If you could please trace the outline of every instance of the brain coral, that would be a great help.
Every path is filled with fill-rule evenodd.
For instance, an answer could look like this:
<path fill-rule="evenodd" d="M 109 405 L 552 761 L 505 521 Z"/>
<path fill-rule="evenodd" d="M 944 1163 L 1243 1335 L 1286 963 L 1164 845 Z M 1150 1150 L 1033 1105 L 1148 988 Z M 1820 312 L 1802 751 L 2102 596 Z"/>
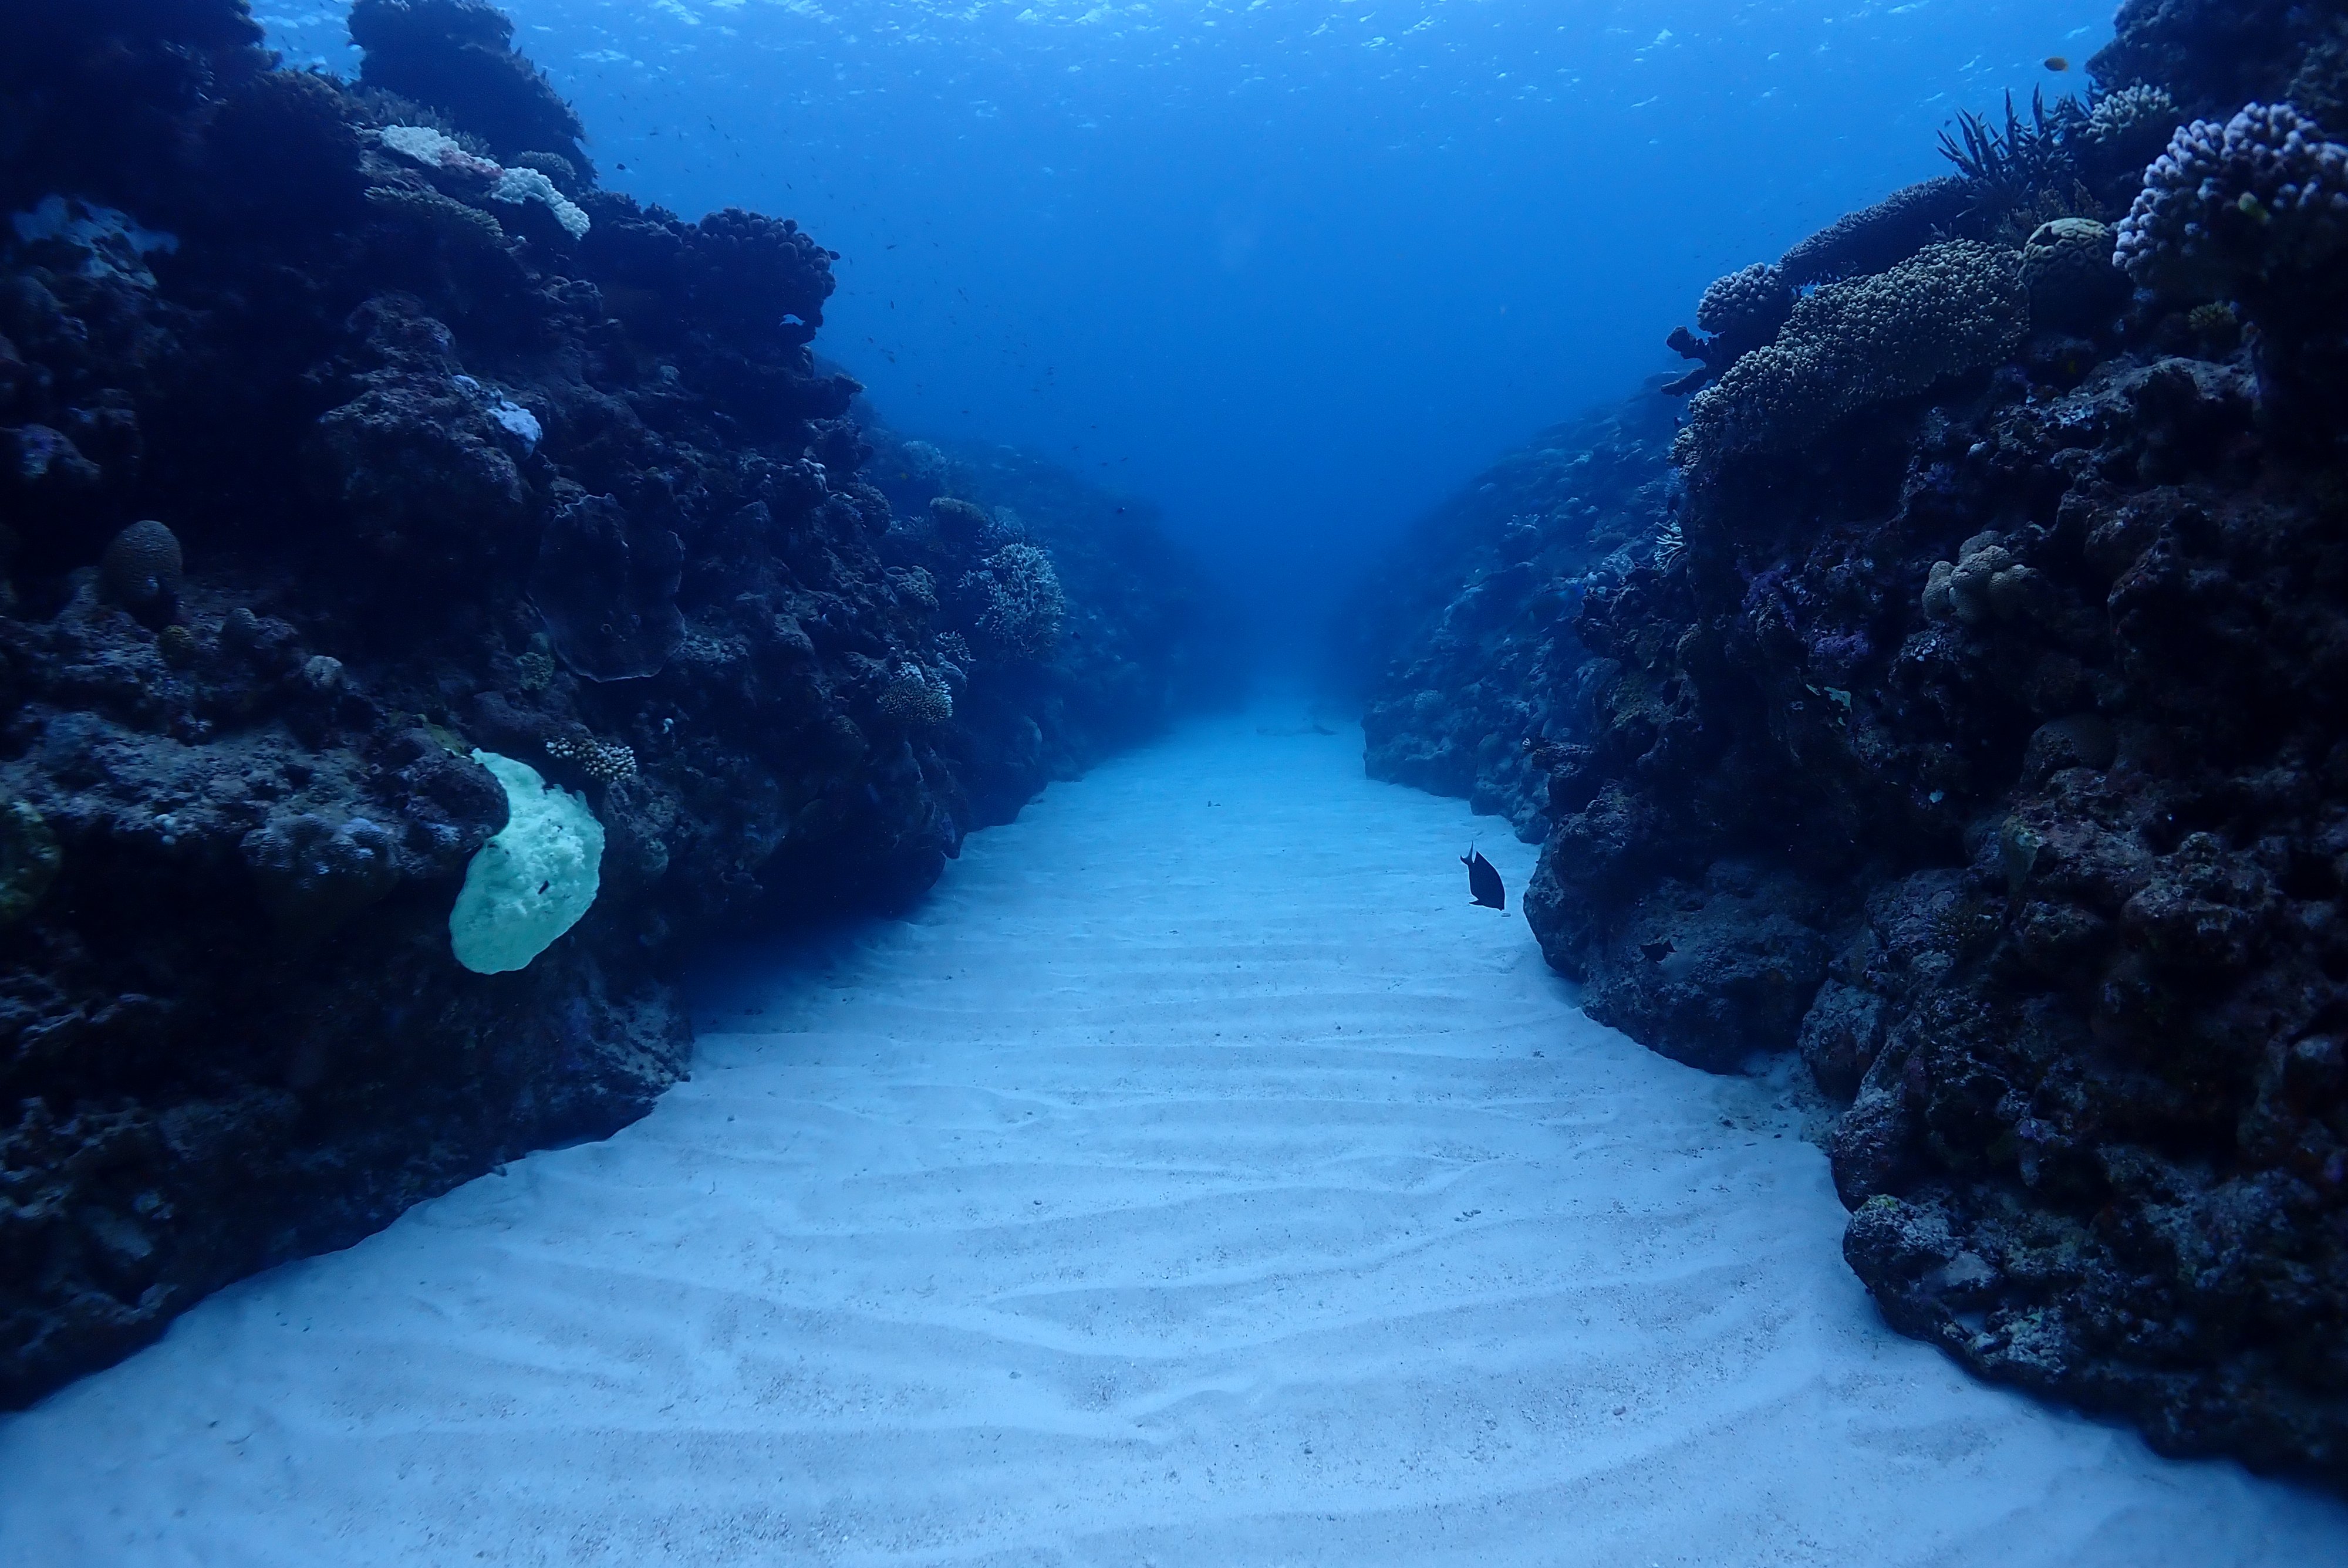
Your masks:
<path fill-rule="evenodd" d="M 1825 287 L 1797 303 L 1776 342 L 1738 359 L 1717 384 L 1694 398 L 1677 451 L 1684 462 L 1701 462 L 1735 450 L 1789 450 L 1807 445 L 1839 419 L 1861 408 L 1923 392 L 1941 377 L 2001 362 L 2023 337 L 2028 306 L 2016 251 L 1966 241 L 1932 245 L 1882 273 Z"/>
<path fill-rule="evenodd" d="M 2102 223 L 2084 218 L 2060 218 L 2041 225 L 2030 237 L 2023 251 L 2022 280 L 2029 292 L 2033 324 L 2049 330 L 2091 330 L 2117 305 L 2126 282 L 2112 262 L 2113 231 Z"/>
<path fill-rule="evenodd" d="M 2304 274 L 2338 260 L 2348 248 L 2348 147 L 2324 139 L 2321 130 L 2290 104 L 2248 105 L 2223 126 L 2199 119 L 2177 130 L 2167 149 L 2145 172 L 2143 187 L 2117 231 L 2115 260 L 2141 285 L 2190 298 L 2260 292 L 2281 277 Z"/>
<path fill-rule="evenodd" d="M 100 575 L 105 590 L 113 600 L 136 612 L 167 610 L 177 598 L 183 569 L 180 546 L 174 533 L 163 523 L 150 519 L 133 523 L 120 531 L 108 546 L 101 559 Z"/>

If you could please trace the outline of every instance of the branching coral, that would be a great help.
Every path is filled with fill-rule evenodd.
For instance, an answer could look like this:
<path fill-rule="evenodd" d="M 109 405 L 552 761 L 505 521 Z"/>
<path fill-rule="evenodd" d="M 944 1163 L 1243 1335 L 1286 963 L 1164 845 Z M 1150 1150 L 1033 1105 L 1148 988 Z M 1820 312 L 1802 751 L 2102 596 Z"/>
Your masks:
<path fill-rule="evenodd" d="M 2097 97 L 2079 134 L 2082 139 L 2110 157 L 2148 159 L 2169 137 L 2181 118 L 2173 97 L 2162 87 L 2138 85 Z"/>
<path fill-rule="evenodd" d="M 945 723 L 953 716 L 952 691 L 943 676 L 932 678 L 917 664 L 909 664 L 893 672 L 883 685 L 876 703 L 883 714 L 907 727 L 926 726 Z"/>
<path fill-rule="evenodd" d="M 978 625 L 1000 648 L 1018 657 L 1041 658 L 1056 645 L 1066 601 L 1052 562 L 1044 550 L 1025 543 L 1004 545 L 964 581 L 964 588 L 983 592 L 987 602 L 978 617 Z"/>
<path fill-rule="evenodd" d="M 590 777 L 607 784 L 635 776 L 638 764 L 633 747 L 592 737 L 577 740 L 561 736 L 546 742 L 545 750 L 550 758 L 573 763 Z"/>
<path fill-rule="evenodd" d="M 1861 408 L 1922 392 L 1944 376 L 1997 363 L 2012 352 L 2024 334 L 2027 308 L 2018 256 L 2010 251 L 1969 241 L 1935 245 L 1883 273 L 1828 286 L 1798 302 L 1775 343 L 1744 356 L 1694 402 L 1676 452 L 1683 461 L 1700 462 L 1736 450 L 1797 448 L 1811 442 L 1839 419 Z"/>
<path fill-rule="evenodd" d="M 2223 126 L 2199 119 L 2177 130 L 2166 151 L 2146 170 L 2143 189 L 2117 231 L 2115 260 L 2141 285 L 2188 298 L 2260 294 L 2338 260 L 2348 248 L 2348 147 L 2324 139 L 2321 130 L 2290 104 L 2248 105 Z"/>

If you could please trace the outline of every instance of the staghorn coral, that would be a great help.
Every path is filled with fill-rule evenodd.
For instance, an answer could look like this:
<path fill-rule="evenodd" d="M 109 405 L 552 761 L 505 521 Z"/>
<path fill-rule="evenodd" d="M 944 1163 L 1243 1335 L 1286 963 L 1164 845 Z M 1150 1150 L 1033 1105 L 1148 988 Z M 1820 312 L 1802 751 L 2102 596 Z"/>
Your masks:
<path fill-rule="evenodd" d="M 1066 602 L 1056 571 L 1046 552 L 1029 544 L 1013 542 L 994 552 L 963 584 L 983 593 L 987 600 L 978 618 L 978 626 L 1003 650 L 1018 657 L 1039 658 L 1049 652 L 1057 641 Z"/>
<path fill-rule="evenodd" d="M 1838 420 L 1861 408 L 1923 392 L 1941 377 L 1997 363 L 2012 352 L 2023 335 L 2026 308 L 2019 257 L 2013 251 L 1969 241 L 1935 245 L 1881 274 L 1828 286 L 1797 303 L 1776 342 L 1739 359 L 1717 384 L 1696 397 L 1674 452 L 1684 462 L 1702 462 L 1735 450 L 1795 449 L 1811 443 Z"/>
<path fill-rule="evenodd" d="M 2189 299 L 2265 294 L 2339 259 L 2348 249 L 2348 147 L 2324 139 L 2321 129 L 2289 103 L 2248 105 L 2223 125 L 2199 119 L 2177 130 L 2167 150 L 2146 169 L 2143 188 L 2116 231 L 2115 259 L 2138 284 Z"/>

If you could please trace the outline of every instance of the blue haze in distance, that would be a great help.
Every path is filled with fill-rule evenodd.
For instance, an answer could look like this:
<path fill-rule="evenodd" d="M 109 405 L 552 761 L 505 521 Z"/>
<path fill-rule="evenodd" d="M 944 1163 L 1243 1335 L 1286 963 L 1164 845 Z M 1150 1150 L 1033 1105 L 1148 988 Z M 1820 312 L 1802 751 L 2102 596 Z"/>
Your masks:
<path fill-rule="evenodd" d="M 884 418 L 908 434 L 1020 445 L 1163 507 L 1169 527 L 1244 589 L 1269 624 L 1308 637 L 1331 592 L 1404 523 L 1533 432 L 1675 364 L 1660 344 L 1710 280 L 1943 165 L 1933 135 L 1958 110 L 2084 87 L 2079 65 L 2108 38 L 2114 0 L 1698 0 L 1639 4 L 1596 0 L 503 0 L 522 46 L 580 108 L 604 182 L 692 218 L 728 203 L 797 219 L 843 258 L 818 349 L 860 376 Z M 287 60 L 354 71 L 338 3 L 256 0 Z"/>

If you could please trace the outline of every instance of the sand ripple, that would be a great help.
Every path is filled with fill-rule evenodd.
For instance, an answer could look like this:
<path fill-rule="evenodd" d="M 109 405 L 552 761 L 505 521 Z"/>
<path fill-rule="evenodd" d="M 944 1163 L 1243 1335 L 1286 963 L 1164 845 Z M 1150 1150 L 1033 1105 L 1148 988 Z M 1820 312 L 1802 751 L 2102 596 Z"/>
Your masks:
<path fill-rule="evenodd" d="M 1455 857 L 1473 836 L 1519 891 L 1532 855 L 1458 805 L 1362 780 L 1357 737 L 1269 736 L 1236 723 L 1201 729 L 1051 793 L 1016 825 L 977 836 L 922 914 L 808 952 L 756 955 L 708 988 L 695 1079 L 610 1142 L 538 1155 L 413 1212 L 382 1236 L 222 1292 L 134 1360 L 0 1425 L 0 1560 L 13 1564 L 734 1563 L 1168 1564 L 1969 1563 L 2282 1564 L 2348 1560 L 2348 1509 L 2218 1466 L 2164 1463 L 2133 1438 L 1972 1383 L 1935 1354 L 1886 1332 L 1838 1255 L 1841 1217 L 1822 1163 L 1766 1084 L 1708 1079 L 1587 1023 L 1518 917 L 1468 908 Z"/>

